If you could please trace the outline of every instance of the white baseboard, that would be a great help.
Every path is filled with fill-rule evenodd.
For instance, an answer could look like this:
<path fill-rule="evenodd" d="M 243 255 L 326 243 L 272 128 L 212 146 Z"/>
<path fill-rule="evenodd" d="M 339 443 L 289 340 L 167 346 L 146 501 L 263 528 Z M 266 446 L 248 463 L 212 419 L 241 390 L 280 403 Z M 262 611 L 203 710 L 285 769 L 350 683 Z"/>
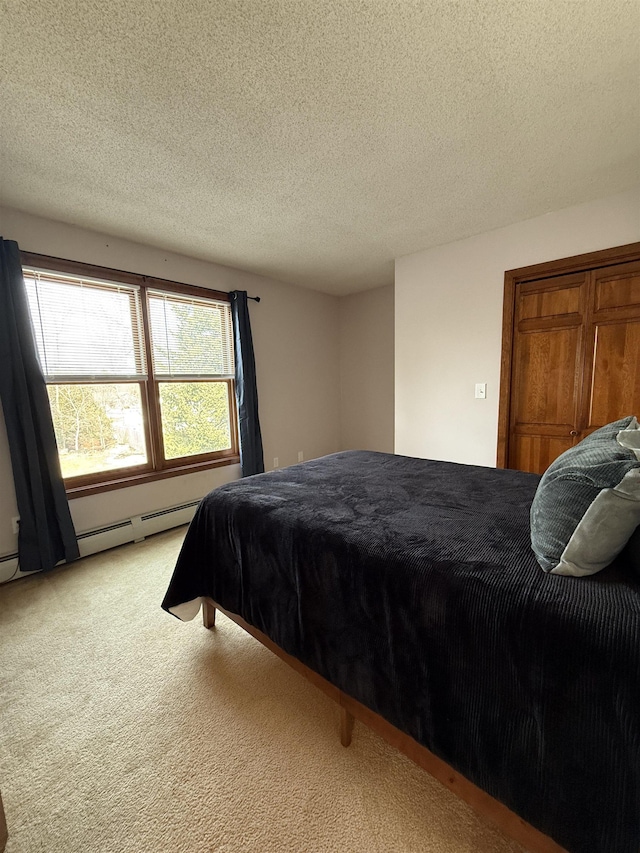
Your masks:
<path fill-rule="evenodd" d="M 119 522 L 79 534 L 77 538 L 81 558 L 86 556 L 131 542 L 141 541 L 153 534 L 189 523 L 192 518 L 199 501 L 195 501 L 123 520 Z M 18 554 L 9 554 L 0 558 L 0 584 L 28 574 L 17 571 L 18 567 Z"/>

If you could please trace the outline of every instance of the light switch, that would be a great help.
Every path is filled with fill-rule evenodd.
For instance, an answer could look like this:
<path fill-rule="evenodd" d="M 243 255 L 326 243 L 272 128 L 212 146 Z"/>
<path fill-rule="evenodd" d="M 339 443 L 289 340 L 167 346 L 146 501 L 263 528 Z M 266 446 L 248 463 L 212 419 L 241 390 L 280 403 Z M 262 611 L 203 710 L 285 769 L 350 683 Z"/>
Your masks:
<path fill-rule="evenodd" d="M 486 399 L 486 383 L 475 383 L 475 398 L 480 399 Z"/>

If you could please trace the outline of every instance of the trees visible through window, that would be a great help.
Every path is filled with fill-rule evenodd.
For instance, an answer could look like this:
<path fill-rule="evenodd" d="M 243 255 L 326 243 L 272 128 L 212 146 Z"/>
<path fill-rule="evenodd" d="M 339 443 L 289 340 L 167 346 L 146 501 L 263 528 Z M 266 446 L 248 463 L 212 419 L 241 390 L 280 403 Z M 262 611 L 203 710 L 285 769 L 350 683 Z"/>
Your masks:
<path fill-rule="evenodd" d="M 155 279 L 23 253 L 23 271 L 39 357 L 45 375 L 62 471 L 68 489 L 94 490 L 181 472 L 186 469 L 237 461 L 237 436 L 234 393 L 233 340 L 229 302 L 226 295 Z"/>

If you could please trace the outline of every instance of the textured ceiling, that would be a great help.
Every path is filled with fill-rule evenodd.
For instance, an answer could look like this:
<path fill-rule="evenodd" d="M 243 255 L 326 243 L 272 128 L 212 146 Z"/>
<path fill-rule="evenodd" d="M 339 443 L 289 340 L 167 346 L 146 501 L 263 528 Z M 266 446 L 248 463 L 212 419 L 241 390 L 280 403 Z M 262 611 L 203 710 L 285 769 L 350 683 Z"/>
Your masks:
<path fill-rule="evenodd" d="M 392 282 L 394 257 L 627 189 L 640 180 L 640 1 L 612 0 L 227 0 L 3 0 L 3 51 L 1 191 L 4 205 L 332 293 L 347 293 Z"/>

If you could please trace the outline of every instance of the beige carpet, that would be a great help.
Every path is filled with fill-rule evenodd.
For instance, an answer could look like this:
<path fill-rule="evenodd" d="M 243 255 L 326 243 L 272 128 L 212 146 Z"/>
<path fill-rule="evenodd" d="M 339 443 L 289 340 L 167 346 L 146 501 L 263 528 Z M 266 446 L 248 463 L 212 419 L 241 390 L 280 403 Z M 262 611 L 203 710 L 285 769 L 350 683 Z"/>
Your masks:
<path fill-rule="evenodd" d="M 159 608 L 185 528 L 88 558 L 48 575 L 27 578 L 0 588 L 1 699 L 0 781 L 10 833 L 7 853 L 259 853 L 508 853 L 523 849 L 486 823 L 427 774 L 357 722 L 351 748 L 340 746 L 337 706 L 237 626 L 218 614 L 218 628 L 209 633 L 199 620 L 184 625 Z"/>

